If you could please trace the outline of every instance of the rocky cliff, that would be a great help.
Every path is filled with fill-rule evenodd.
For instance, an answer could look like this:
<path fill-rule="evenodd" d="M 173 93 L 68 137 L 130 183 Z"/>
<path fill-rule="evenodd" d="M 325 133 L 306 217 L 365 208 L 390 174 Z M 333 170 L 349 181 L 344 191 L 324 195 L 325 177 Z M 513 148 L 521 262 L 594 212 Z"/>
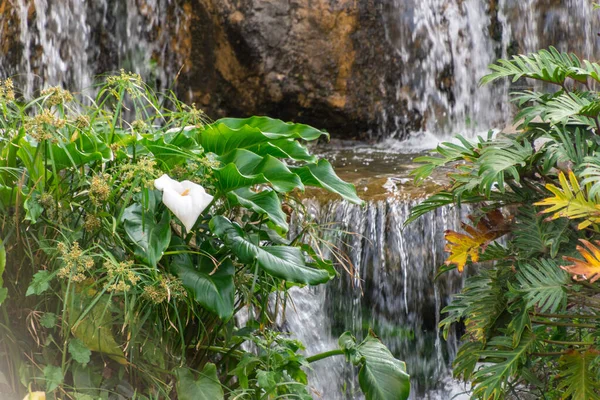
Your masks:
<path fill-rule="evenodd" d="M 178 87 L 190 88 L 193 98 L 214 117 L 225 115 L 271 114 L 286 119 L 310 123 L 344 136 L 364 136 L 378 124 L 378 117 L 387 105 L 396 103 L 393 83 L 400 74 L 402 63 L 389 46 L 382 24 L 382 13 L 386 11 L 379 1 L 367 0 L 254 0 L 250 1 L 228 0 L 199 0 L 191 6 L 190 34 L 192 39 L 191 53 Z M 395 110 L 406 116 L 407 123 L 417 127 L 419 123 L 419 114 L 406 110 Z"/>

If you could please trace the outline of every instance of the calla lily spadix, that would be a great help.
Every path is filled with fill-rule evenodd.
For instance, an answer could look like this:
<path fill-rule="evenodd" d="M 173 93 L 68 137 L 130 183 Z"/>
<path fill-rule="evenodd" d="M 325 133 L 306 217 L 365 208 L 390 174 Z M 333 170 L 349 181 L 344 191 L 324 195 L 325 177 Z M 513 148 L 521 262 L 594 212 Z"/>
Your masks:
<path fill-rule="evenodd" d="M 173 179 L 164 173 L 162 176 L 154 181 L 155 188 L 163 192 L 163 202 L 166 206 L 183 224 L 188 232 L 190 232 L 199 216 L 204 210 L 213 200 L 213 196 L 209 195 L 202 186 L 187 180 L 180 182 Z"/>

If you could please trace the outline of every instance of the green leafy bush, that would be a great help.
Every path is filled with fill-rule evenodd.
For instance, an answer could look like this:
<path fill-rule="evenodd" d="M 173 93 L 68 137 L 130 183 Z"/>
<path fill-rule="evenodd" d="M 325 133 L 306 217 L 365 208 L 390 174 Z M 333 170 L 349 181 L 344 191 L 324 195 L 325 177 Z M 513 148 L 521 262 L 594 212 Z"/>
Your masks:
<path fill-rule="evenodd" d="M 265 117 L 240 119 L 226 118 L 211 123 L 201 111 L 182 103 L 171 93 L 156 95 L 137 75 L 123 73 L 108 78 L 95 97 L 75 96 L 59 88 L 49 88 L 29 102 L 17 101 L 9 79 L 0 85 L 0 320 L 0 393 L 39 390 L 58 398 L 116 398 L 243 399 L 310 398 L 305 369 L 323 356 L 304 357 L 302 344 L 277 331 L 275 324 L 290 286 L 323 284 L 336 277 L 335 265 L 306 243 L 305 236 L 317 234 L 309 220 L 293 238 L 288 236 L 290 213 L 303 207 L 297 195 L 307 186 L 320 187 L 354 203 L 360 203 L 353 186 L 339 179 L 329 163 L 312 155 L 304 143 L 327 137 L 326 133 L 306 125 L 288 123 Z M 379 370 L 391 373 L 386 382 L 372 377 L 360 381 L 369 399 L 407 398 L 409 383 L 403 363 L 396 361 L 376 338 L 368 340 L 380 353 Z M 372 364 L 366 352 L 363 359 L 354 355 L 351 361 L 365 369 Z M 238 327 L 235 316 L 244 309 L 249 321 Z M 402 395 L 385 392 L 387 386 L 402 388 Z M 347 346 L 324 355 L 347 354 Z"/>
<path fill-rule="evenodd" d="M 458 136 L 458 143 L 442 143 L 433 155 L 420 158 L 424 164 L 414 172 L 417 181 L 426 179 L 435 168 L 447 167 L 450 186 L 413 209 L 409 222 L 429 211 L 444 205 L 472 203 L 476 211 L 463 226 L 465 233 L 446 231 L 448 257 L 442 272 L 471 265 L 469 276 L 462 291 L 444 311 L 447 316 L 439 325 L 446 330 L 453 324 L 463 322 L 465 331 L 454 365 L 454 374 L 472 383 L 472 397 L 482 399 L 521 398 L 566 399 L 600 399 L 600 285 L 600 168 L 600 95 L 594 89 L 600 82 L 600 65 L 551 48 L 534 54 L 516 56 L 509 60 L 501 60 L 491 66 L 492 72 L 481 80 L 484 84 L 505 77 L 536 80 L 555 85 L 557 90 L 551 93 L 528 91 L 512 94 L 518 108 L 516 133 L 491 135 L 470 141 Z"/>

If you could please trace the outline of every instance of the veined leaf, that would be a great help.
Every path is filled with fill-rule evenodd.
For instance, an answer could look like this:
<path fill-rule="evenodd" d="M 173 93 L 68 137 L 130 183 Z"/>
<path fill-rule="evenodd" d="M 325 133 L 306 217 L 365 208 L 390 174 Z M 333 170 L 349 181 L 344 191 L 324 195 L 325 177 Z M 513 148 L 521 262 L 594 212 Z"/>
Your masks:
<path fill-rule="evenodd" d="M 235 118 L 223 118 L 201 128 L 200 133 L 200 143 L 206 152 L 212 152 L 218 155 L 224 155 L 236 149 L 250 148 L 259 144 L 284 139 L 301 139 L 309 141 L 315 140 L 322 136 L 328 137 L 327 133 L 304 124 L 286 123 L 281 120 L 258 116 L 243 119 Z"/>
<path fill-rule="evenodd" d="M 321 159 L 316 163 L 310 164 L 300 167 L 292 168 L 292 171 L 298 174 L 304 185 L 323 188 L 331 192 L 339 194 L 340 196 L 354 204 L 364 204 L 364 202 L 357 196 L 355 187 L 352 184 L 345 182 L 338 177 L 330 163 L 326 159 Z"/>
<path fill-rule="evenodd" d="M 200 373 L 199 378 L 195 379 L 191 371 L 186 368 L 178 368 L 175 373 L 177 379 L 176 388 L 178 399 L 183 400 L 220 400 L 224 399 L 224 393 L 218 378 L 216 367 L 213 363 L 207 363 L 204 368 Z"/>
<path fill-rule="evenodd" d="M 367 400 L 404 400 L 408 399 L 410 390 L 410 378 L 406 371 L 405 363 L 395 358 L 380 340 L 370 334 L 361 344 L 357 345 L 355 339 L 349 332 L 345 332 L 339 339 L 340 348 L 345 352 L 347 359 L 355 365 L 360 366 L 359 377 L 359 382 L 361 389 Z"/>
<path fill-rule="evenodd" d="M 493 71 L 481 79 L 480 84 L 486 84 L 503 77 L 512 77 L 514 82 L 521 78 L 525 77 L 561 85 L 567 77 L 572 77 L 575 79 L 581 79 L 581 71 L 571 68 L 577 68 L 581 67 L 581 63 L 575 54 L 559 53 L 553 46 L 546 50 L 541 50 L 537 53 L 526 55 L 515 55 L 509 60 L 501 59 L 488 67 Z"/>
<path fill-rule="evenodd" d="M 238 204 L 259 214 L 263 214 L 268 216 L 269 220 L 279 227 L 285 232 L 287 232 L 289 228 L 286 214 L 282 211 L 281 202 L 275 191 L 269 190 L 264 190 L 260 192 L 254 192 L 247 188 L 241 188 L 228 193 L 228 197 L 234 204 Z"/>
<path fill-rule="evenodd" d="M 592 365 L 600 354 L 596 349 L 589 349 L 583 352 L 571 349 L 559 359 L 559 364 L 561 368 L 559 388 L 563 390 L 562 397 L 564 399 L 569 398 L 573 400 L 600 400 L 600 396 L 598 394 L 600 390 L 600 383 Z"/>
<path fill-rule="evenodd" d="M 317 161 L 316 156 L 310 154 L 307 148 L 294 139 L 288 138 L 284 139 L 279 139 L 259 144 L 248 148 L 251 151 L 261 156 L 270 155 L 279 158 L 286 159 L 290 159 L 298 161 L 304 161 L 313 163 Z"/>
<path fill-rule="evenodd" d="M 455 378 L 462 377 L 466 382 L 470 379 L 479 361 L 479 353 L 484 349 L 484 343 L 477 341 L 472 342 L 468 341 L 461 345 L 453 362 L 453 375 Z"/>
<path fill-rule="evenodd" d="M 574 263 L 571 265 L 560 267 L 574 276 L 574 279 L 579 280 L 588 280 L 592 283 L 599 279 L 600 279 L 600 248 L 599 248 L 590 242 L 584 239 L 580 239 L 581 243 L 586 247 L 578 246 L 576 247 L 580 254 L 584 257 L 585 261 L 573 257 L 563 256 L 564 260 L 572 262 Z M 600 245 L 600 241 L 595 241 L 597 245 Z"/>
<path fill-rule="evenodd" d="M 110 309 L 110 303 L 108 295 L 101 295 L 100 298 L 96 298 L 97 293 L 94 289 L 87 287 L 82 284 L 77 287 L 71 293 L 72 298 L 69 299 L 67 305 L 69 320 L 69 325 L 75 338 L 79 339 L 87 349 L 105 354 L 119 363 L 124 365 L 128 363 L 121 348 L 115 340 L 112 330 L 112 315 Z"/>
<path fill-rule="evenodd" d="M 480 189 L 489 198 L 493 189 L 497 188 L 501 193 L 505 193 L 505 179 L 511 178 L 520 183 L 520 177 L 519 168 L 524 168 L 527 164 L 533 153 L 533 149 L 529 141 L 520 142 L 511 138 L 496 139 L 493 146 L 488 146 L 483 149 L 476 163 L 480 181 L 479 184 Z"/>
<path fill-rule="evenodd" d="M 568 276 L 554 260 L 541 259 L 519 264 L 516 277 L 519 284 L 518 290 L 523 296 L 527 302 L 525 307 L 529 308 L 533 306 L 539 307 L 541 313 L 548 312 L 554 313 L 566 306 L 566 300 L 567 296 L 565 288 L 569 281 Z"/>
<path fill-rule="evenodd" d="M 270 184 L 277 192 L 289 192 L 297 188 L 304 191 L 304 186 L 298 175 L 290 170 L 283 162 L 272 156 L 268 155 L 262 157 L 250 151 L 242 149 L 238 149 L 218 159 L 225 165 L 214 169 L 217 182 L 220 190 L 225 193 L 243 187 L 247 187 L 256 184 Z"/>
<path fill-rule="evenodd" d="M 314 285 L 327 282 L 333 277 L 327 270 L 313 268 L 306 264 L 305 257 L 300 248 L 284 246 L 269 246 L 263 247 L 251 241 L 241 227 L 222 216 L 214 216 L 210 222 L 211 231 L 223 240 L 225 244 L 240 261 L 247 264 L 251 264 L 256 261 L 259 267 L 272 275 L 290 282 Z"/>
<path fill-rule="evenodd" d="M 578 225 L 578 229 L 584 229 L 593 223 L 595 224 L 600 223 L 600 206 L 592 201 L 587 199 L 584 191 L 580 186 L 574 173 L 569 170 L 569 180 L 568 182 L 562 170 L 559 174 L 560 189 L 552 184 L 547 184 L 546 189 L 553 193 L 554 197 L 553 196 L 533 204 L 539 206 L 550 206 L 542 212 L 545 213 L 555 213 L 551 216 L 551 220 L 563 217 L 570 219 L 586 219 Z"/>
<path fill-rule="evenodd" d="M 473 262 L 479 261 L 480 252 L 485 245 L 509 232 L 508 226 L 502 214 L 498 209 L 490 212 L 480 219 L 475 227 L 463 223 L 462 227 L 468 234 L 462 234 L 448 229 L 445 233 L 445 237 L 447 241 L 445 251 L 450 253 L 445 263 L 446 265 L 455 264 L 461 273 L 469 259 Z"/>
<path fill-rule="evenodd" d="M 503 336 L 496 337 L 489 341 L 485 349 L 479 353 L 480 357 L 487 364 L 473 374 L 474 397 L 490 400 L 503 399 L 506 385 L 518 372 L 520 366 L 524 364 L 529 354 L 534 351 L 537 343 L 536 336 L 530 332 L 527 331 L 522 334 L 521 340 L 517 346 L 513 348 L 512 338 Z"/>
<path fill-rule="evenodd" d="M 169 244 L 171 236 L 170 217 L 171 214 L 166 210 L 160 215 L 155 215 L 156 201 L 154 191 L 150 191 L 150 199 L 148 208 L 144 208 L 141 202 L 137 202 L 126 208 L 123 214 L 122 219 L 123 225 L 128 236 L 135 245 L 136 254 L 148 262 L 151 266 L 156 267 L 162 256 Z M 160 218 L 157 222 L 156 217 Z"/>
<path fill-rule="evenodd" d="M 171 263 L 171 267 L 176 276 L 180 278 L 184 287 L 189 290 L 195 300 L 200 304 L 209 310 L 215 313 L 222 319 L 226 319 L 230 318 L 234 310 L 234 300 L 235 290 L 233 278 L 235 269 L 230 259 L 223 260 L 219 265 L 215 265 L 212 260 L 204 256 L 199 256 L 199 262 L 197 266 L 193 265 L 192 258 L 186 254 L 182 254 L 175 257 Z"/>
<path fill-rule="evenodd" d="M 545 221 L 543 217 L 537 214 L 534 207 L 521 207 L 517 217 L 517 223 L 512 231 L 513 237 L 513 242 L 516 246 L 519 258 L 524 259 L 536 258 L 540 256 L 549 254 L 551 258 L 556 257 L 562 245 L 569 242 L 569 238 L 571 235 L 571 230 L 569 230 L 569 221 L 566 219 L 561 219 L 549 221 Z"/>

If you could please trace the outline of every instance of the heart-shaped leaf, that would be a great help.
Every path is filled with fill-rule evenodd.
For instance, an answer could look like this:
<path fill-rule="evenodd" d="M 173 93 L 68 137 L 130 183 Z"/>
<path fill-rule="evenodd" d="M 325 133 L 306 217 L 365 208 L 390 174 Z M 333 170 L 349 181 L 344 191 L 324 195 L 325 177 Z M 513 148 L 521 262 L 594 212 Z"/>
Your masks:
<path fill-rule="evenodd" d="M 158 215 L 160 219 L 156 220 L 155 206 L 156 201 L 148 201 L 148 207 L 144 208 L 139 201 L 126 208 L 122 217 L 122 221 L 127 235 L 136 246 L 136 254 L 149 263 L 151 266 L 156 267 L 164 252 L 168 246 L 171 238 L 170 218 L 170 214 L 166 209 L 162 214 Z M 150 195 L 155 197 L 155 194 Z"/>
<path fill-rule="evenodd" d="M 197 256 L 198 262 L 195 266 L 192 257 L 186 254 L 181 254 L 173 258 L 171 265 L 172 270 L 181 280 L 184 287 L 189 290 L 195 300 L 205 308 L 215 313 L 222 319 L 227 319 L 232 316 L 234 308 L 234 300 L 235 290 L 233 278 L 235 271 L 233 264 L 230 259 L 226 259 L 220 262 L 218 266 L 210 258 L 203 256 Z"/>
<path fill-rule="evenodd" d="M 408 399 L 410 391 L 410 378 L 406 371 L 405 363 L 395 358 L 380 340 L 370 334 L 361 344 L 357 345 L 355 339 L 349 332 L 345 332 L 339 339 L 340 348 L 344 351 L 348 359 L 355 365 L 360 365 L 359 378 L 359 382 L 361 389 L 365 395 L 366 400 L 404 400 Z"/>

